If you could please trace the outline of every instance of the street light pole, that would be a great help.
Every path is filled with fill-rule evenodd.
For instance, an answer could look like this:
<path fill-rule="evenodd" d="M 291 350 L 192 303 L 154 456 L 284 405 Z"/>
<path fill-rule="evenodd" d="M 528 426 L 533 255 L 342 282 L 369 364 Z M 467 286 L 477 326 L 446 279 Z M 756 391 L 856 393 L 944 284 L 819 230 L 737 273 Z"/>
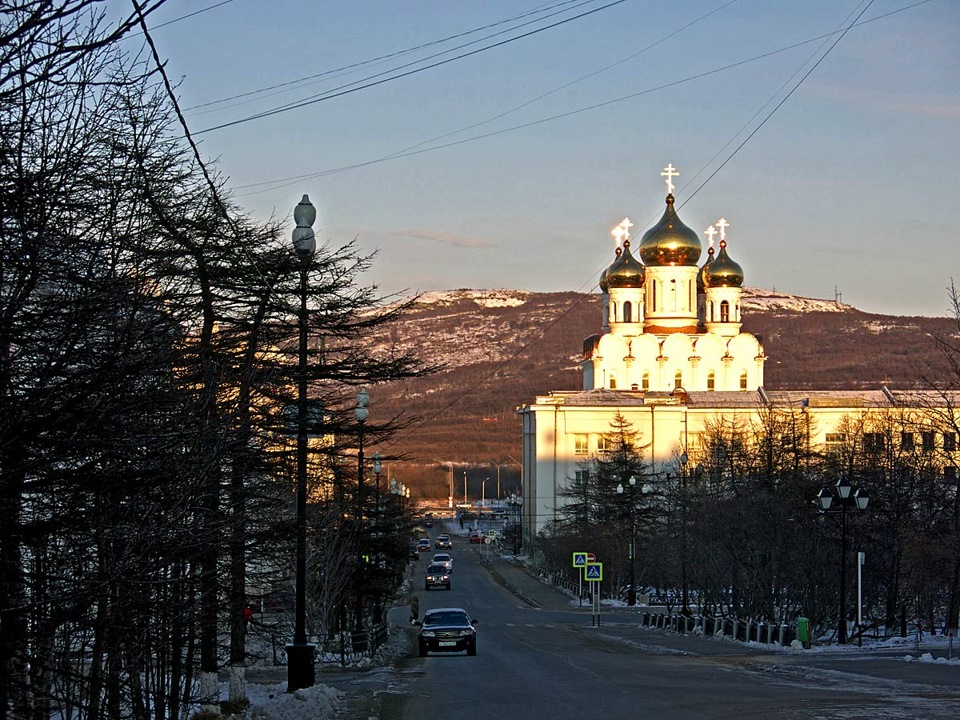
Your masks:
<path fill-rule="evenodd" d="M 628 481 L 629 487 L 630 536 L 629 549 L 629 585 L 627 602 L 628 606 L 636 606 L 636 591 L 635 562 L 635 541 L 636 537 L 635 518 L 636 506 L 634 492 L 637 483 L 637 479 L 635 475 L 631 475 Z M 616 489 L 618 494 L 624 493 L 624 486 L 619 483 Z"/>
<path fill-rule="evenodd" d="M 369 414 L 369 395 L 365 389 L 361 388 L 357 395 L 356 400 L 355 416 L 358 423 L 358 482 L 356 504 L 357 545 L 357 564 L 354 582 L 356 609 L 355 607 L 355 629 L 358 633 L 362 631 L 363 609 L 362 584 L 363 550 L 363 497 L 364 469 L 363 438 L 365 422 Z"/>
<path fill-rule="evenodd" d="M 845 644 L 847 639 L 846 614 L 846 571 L 847 507 L 855 507 L 859 511 L 865 510 L 869 502 L 869 495 L 862 489 L 854 489 L 850 483 L 845 478 L 841 478 L 833 488 L 827 487 L 822 488 L 817 496 L 821 511 L 825 514 L 834 513 L 839 513 L 841 530 L 839 586 L 839 613 L 837 635 L 838 644 Z"/>
<path fill-rule="evenodd" d="M 682 539 L 681 562 L 682 588 L 682 615 L 689 617 L 691 613 L 689 608 L 688 599 L 687 554 L 687 481 L 686 469 L 688 461 L 687 453 L 684 450 L 679 457 L 681 484 Z"/>
<path fill-rule="evenodd" d="M 306 590 L 306 529 L 307 441 L 307 276 L 316 246 L 315 236 L 312 226 L 316 218 L 316 210 L 305 194 L 294 210 L 295 229 L 291 235 L 299 263 L 300 283 L 300 305 L 298 317 L 297 435 L 296 528 L 295 630 L 293 644 L 287 646 L 288 664 L 288 689 L 289 693 L 315 684 L 314 646 L 307 643 L 305 620 Z"/>

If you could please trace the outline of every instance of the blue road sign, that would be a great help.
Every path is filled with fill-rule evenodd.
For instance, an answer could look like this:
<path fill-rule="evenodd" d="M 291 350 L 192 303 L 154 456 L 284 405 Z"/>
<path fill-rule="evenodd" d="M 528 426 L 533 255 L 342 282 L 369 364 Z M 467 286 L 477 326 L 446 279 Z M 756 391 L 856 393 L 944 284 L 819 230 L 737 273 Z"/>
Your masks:
<path fill-rule="evenodd" d="M 585 576 L 587 580 L 594 581 L 602 581 L 603 577 L 603 563 L 588 563 L 585 567 Z"/>
<path fill-rule="evenodd" d="M 573 552 L 572 563 L 573 567 L 577 568 L 581 568 L 586 567 L 588 560 L 588 553 L 584 552 Z"/>

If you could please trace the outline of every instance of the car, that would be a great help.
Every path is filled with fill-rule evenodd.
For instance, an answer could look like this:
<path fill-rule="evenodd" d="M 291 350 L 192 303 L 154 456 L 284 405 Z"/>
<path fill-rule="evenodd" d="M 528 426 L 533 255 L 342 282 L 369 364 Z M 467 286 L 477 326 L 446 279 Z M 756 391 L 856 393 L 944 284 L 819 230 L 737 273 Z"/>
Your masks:
<path fill-rule="evenodd" d="M 422 622 L 418 622 L 420 629 L 418 637 L 419 657 L 426 657 L 429 652 L 455 652 L 466 651 L 469 656 L 476 655 L 477 647 L 476 621 L 472 620 L 463 608 L 438 608 L 429 610 L 425 613 Z"/>
<path fill-rule="evenodd" d="M 433 556 L 431 563 L 434 564 L 439 564 L 447 568 L 448 572 L 452 572 L 453 566 L 453 561 L 451 556 L 447 553 L 438 553 Z"/>
<path fill-rule="evenodd" d="M 431 550 L 430 541 L 428 538 L 420 538 L 417 543 L 417 547 L 419 552 L 428 552 Z"/>
<path fill-rule="evenodd" d="M 483 544 L 483 537 L 479 533 L 475 532 L 470 535 L 469 540 L 470 544 Z"/>
<path fill-rule="evenodd" d="M 409 560 L 419 560 L 419 549 L 416 543 L 411 543 L 409 547 Z"/>
<path fill-rule="evenodd" d="M 435 545 L 437 549 L 452 549 L 452 543 L 448 534 L 442 534 L 437 536 L 436 540 Z"/>
<path fill-rule="evenodd" d="M 451 589 L 450 571 L 444 565 L 440 564 L 430 564 L 427 569 L 425 575 L 425 590 L 428 591 L 434 587 L 442 587 L 447 590 Z"/>

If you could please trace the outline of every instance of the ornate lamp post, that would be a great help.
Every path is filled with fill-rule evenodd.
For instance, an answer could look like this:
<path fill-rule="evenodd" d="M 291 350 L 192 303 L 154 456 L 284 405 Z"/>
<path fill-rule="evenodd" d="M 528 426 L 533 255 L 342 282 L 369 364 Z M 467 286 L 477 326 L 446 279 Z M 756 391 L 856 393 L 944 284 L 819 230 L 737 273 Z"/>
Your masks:
<path fill-rule="evenodd" d="M 358 633 L 362 631 L 363 609 L 362 584 L 363 548 L 363 494 L 364 470 L 363 437 L 365 423 L 369 414 L 369 396 L 365 389 L 361 388 L 356 397 L 355 417 L 358 424 L 358 482 L 356 504 L 357 542 L 357 564 L 354 585 L 356 605 L 355 616 L 355 629 Z"/>
<path fill-rule="evenodd" d="M 307 276 L 316 247 L 315 235 L 312 226 L 316 219 L 316 210 L 306 194 L 294 209 L 295 228 L 292 234 L 292 239 L 299 263 L 300 279 L 300 305 L 298 317 L 299 342 L 298 355 L 297 433 L 296 532 L 297 542 L 295 604 L 295 630 L 293 644 L 287 646 L 288 664 L 288 692 L 313 686 L 315 682 L 314 646 L 307 643 L 305 623 L 306 585 L 306 503 L 307 455 Z"/>
<path fill-rule="evenodd" d="M 636 533 L 635 520 L 636 506 L 634 494 L 634 489 L 638 480 L 634 474 L 628 479 L 629 489 L 630 538 L 629 547 L 629 571 L 630 569 L 628 596 L 627 602 L 628 606 L 632 606 L 636 605 L 635 551 L 635 543 Z M 621 482 L 616 488 L 616 492 L 621 495 L 623 494 L 625 489 Z"/>
<path fill-rule="evenodd" d="M 839 513 L 841 530 L 839 589 L 839 595 L 838 644 L 845 644 L 847 639 L 846 614 L 846 547 L 847 509 L 852 508 L 862 511 L 867 508 L 869 501 L 868 493 L 861 488 L 854 489 L 847 479 L 841 478 L 834 487 L 825 487 L 820 490 L 817 497 L 820 511 L 825 514 Z"/>
<path fill-rule="evenodd" d="M 682 613 L 685 617 L 691 615 L 688 600 L 689 592 L 687 574 L 687 475 L 686 471 L 688 460 L 687 454 L 684 450 L 679 457 L 681 488 L 682 536 L 681 562 L 682 590 Z"/>

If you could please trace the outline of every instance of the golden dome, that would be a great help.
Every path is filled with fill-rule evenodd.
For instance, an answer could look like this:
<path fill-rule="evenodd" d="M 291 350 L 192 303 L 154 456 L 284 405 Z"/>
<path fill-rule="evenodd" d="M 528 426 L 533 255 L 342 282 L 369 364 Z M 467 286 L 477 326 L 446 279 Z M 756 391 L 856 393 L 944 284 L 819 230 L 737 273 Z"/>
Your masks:
<path fill-rule="evenodd" d="M 646 266 L 661 266 L 696 265 L 703 250 L 699 235 L 680 220 L 674 208 L 674 197 L 670 193 L 666 199 L 667 207 L 660 221 L 645 233 L 639 248 L 640 258 Z"/>
<path fill-rule="evenodd" d="M 704 276 L 705 271 L 709 265 L 714 261 L 714 250 L 712 246 L 708 250 L 708 259 L 700 268 L 698 272 L 696 281 L 697 285 L 697 293 L 702 293 L 705 291 Z"/>
<path fill-rule="evenodd" d="M 744 281 L 744 274 L 741 266 L 730 258 L 726 250 L 726 241 L 721 241 L 719 254 L 709 265 L 705 265 L 703 271 L 703 280 L 705 288 L 722 287 L 741 287 Z"/>
<path fill-rule="evenodd" d="M 607 270 L 601 281 L 611 288 L 643 288 L 645 277 L 645 269 L 638 259 L 633 257 L 630 251 L 630 241 L 626 239 L 623 243 L 622 253 L 618 247 L 618 258 Z"/>

